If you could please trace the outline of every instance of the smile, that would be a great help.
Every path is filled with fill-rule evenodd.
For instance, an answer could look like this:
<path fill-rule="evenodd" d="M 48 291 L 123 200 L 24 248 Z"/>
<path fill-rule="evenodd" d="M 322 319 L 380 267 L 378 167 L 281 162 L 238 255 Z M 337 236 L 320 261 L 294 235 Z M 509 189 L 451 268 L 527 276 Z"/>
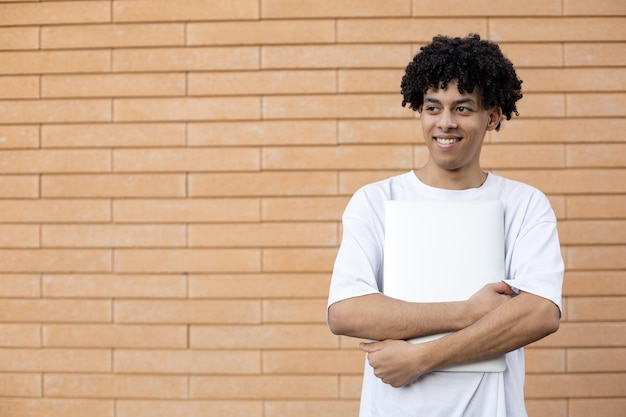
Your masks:
<path fill-rule="evenodd" d="M 460 141 L 460 139 L 458 138 L 447 138 L 435 137 L 434 139 L 438 144 L 445 145 L 451 145 L 456 143 Z"/>

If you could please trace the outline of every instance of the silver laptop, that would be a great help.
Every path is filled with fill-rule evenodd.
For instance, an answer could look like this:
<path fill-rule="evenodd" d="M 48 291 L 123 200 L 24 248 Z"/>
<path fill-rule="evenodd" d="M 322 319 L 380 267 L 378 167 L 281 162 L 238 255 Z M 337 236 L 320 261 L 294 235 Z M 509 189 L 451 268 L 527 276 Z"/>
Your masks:
<path fill-rule="evenodd" d="M 503 280 L 505 276 L 504 267 L 504 217 L 502 203 L 497 200 L 473 201 L 411 201 L 394 200 L 386 202 L 385 226 L 383 294 L 394 298 L 412 302 L 438 302 L 466 300 L 486 284 Z M 506 366 L 505 357 L 501 356 L 493 358 L 439 369 L 443 371 L 470 372 L 503 372 Z M 444 334 L 409 340 L 413 343 L 418 343 L 444 336 Z"/>

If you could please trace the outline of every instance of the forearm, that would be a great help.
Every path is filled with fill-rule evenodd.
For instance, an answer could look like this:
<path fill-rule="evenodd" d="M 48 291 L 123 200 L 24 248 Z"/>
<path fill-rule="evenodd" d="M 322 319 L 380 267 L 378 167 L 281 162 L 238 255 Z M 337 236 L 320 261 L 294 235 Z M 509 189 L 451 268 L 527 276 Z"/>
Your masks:
<path fill-rule="evenodd" d="M 400 339 L 406 339 L 462 329 L 472 322 L 466 302 L 424 303 L 411 303 L 398 300 L 377 293 L 369 295 L 347 299 L 331 305 L 328 312 L 331 331 L 337 334 L 373 340 Z"/>
<path fill-rule="evenodd" d="M 428 370 L 432 370 L 451 365 L 488 358 L 506 353 L 527 345 L 556 331 L 559 326 L 559 311 L 557 306 L 547 299 L 527 293 L 522 292 L 473 324 L 459 331 L 427 344 Z"/>

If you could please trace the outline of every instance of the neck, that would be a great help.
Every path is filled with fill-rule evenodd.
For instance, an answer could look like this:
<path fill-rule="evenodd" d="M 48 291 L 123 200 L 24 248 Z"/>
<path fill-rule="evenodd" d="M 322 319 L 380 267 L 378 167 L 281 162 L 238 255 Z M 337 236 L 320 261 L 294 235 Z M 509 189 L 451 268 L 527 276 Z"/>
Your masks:
<path fill-rule="evenodd" d="M 422 183 L 435 188 L 454 190 L 462 190 L 474 188 L 479 188 L 486 181 L 488 174 L 480 169 L 471 172 L 449 171 L 445 171 L 441 172 L 436 170 L 429 169 L 428 165 L 415 170 L 415 173 Z"/>

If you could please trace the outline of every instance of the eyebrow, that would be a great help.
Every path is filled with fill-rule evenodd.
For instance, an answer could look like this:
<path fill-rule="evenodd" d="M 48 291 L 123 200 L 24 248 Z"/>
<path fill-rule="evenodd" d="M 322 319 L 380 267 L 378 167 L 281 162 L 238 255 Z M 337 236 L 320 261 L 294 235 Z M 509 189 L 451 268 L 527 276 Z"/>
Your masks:
<path fill-rule="evenodd" d="M 470 104 L 477 105 L 476 101 L 474 99 L 470 98 L 462 98 L 464 99 L 460 99 L 453 102 L 454 105 L 466 104 Z M 435 98 L 425 97 L 424 99 L 424 103 L 429 102 L 427 103 L 441 104 L 441 101 Z"/>

